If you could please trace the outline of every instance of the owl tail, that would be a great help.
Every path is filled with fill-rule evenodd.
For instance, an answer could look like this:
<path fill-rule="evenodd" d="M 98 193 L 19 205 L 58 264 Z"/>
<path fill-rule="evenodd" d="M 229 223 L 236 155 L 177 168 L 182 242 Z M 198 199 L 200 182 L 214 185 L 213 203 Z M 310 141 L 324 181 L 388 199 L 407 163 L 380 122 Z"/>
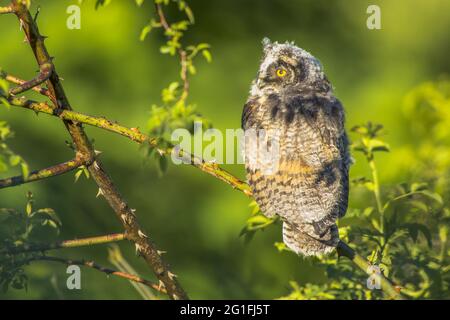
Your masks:
<path fill-rule="evenodd" d="M 314 256 L 322 254 L 327 254 L 333 251 L 333 249 L 337 246 L 339 239 L 338 229 L 336 224 L 329 227 L 327 231 L 320 236 L 315 233 L 312 224 L 292 224 L 284 221 L 283 226 L 283 241 L 289 248 L 298 254 L 306 256 Z"/>

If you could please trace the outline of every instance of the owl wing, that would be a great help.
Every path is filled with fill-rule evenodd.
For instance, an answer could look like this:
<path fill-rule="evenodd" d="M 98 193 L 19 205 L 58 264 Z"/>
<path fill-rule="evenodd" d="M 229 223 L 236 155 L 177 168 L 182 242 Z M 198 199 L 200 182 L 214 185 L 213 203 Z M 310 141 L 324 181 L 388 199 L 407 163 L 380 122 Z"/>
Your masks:
<path fill-rule="evenodd" d="M 282 131 L 280 142 L 281 155 L 277 171 L 272 174 L 264 174 L 264 169 L 259 162 L 250 163 L 246 160 L 247 177 L 255 198 L 262 212 L 269 216 L 276 214 L 280 215 L 283 219 L 297 225 L 308 223 L 313 223 L 316 234 L 320 234 L 334 224 L 337 218 L 344 215 L 347 207 L 348 189 L 348 163 L 347 140 L 343 126 L 343 112 L 342 107 L 337 99 L 322 101 L 317 96 L 291 100 L 290 105 L 283 106 L 274 99 L 266 99 L 264 107 L 271 116 L 270 121 L 258 115 L 257 110 L 261 107 L 257 99 L 249 100 L 244 107 L 242 118 L 242 129 L 277 127 Z M 318 114 L 316 110 L 324 110 Z M 320 109 L 317 104 L 321 105 Z"/>

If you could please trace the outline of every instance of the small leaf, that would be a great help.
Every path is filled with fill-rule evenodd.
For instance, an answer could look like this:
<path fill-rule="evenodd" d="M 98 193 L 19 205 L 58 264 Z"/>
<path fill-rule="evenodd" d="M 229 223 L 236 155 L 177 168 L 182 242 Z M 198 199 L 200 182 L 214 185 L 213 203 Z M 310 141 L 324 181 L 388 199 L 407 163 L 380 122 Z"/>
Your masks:
<path fill-rule="evenodd" d="M 194 24 L 195 23 L 195 19 L 192 11 L 190 8 L 191 7 L 185 6 L 184 10 L 190 22 L 190 23 Z"/>
<path fill-rule="evenodd" d="M 139 36 L 140 41 L 144 41 L 146 37 L 151 31 L 153 27 L 150 25 L 146 25 L 142 30 L 140 34 L 140 38 Z"/>
<path fill-rule="evenodd" d="M 196 69 L 193 64 L 189 64 L 188 69 L 190 74 L 195 75 L 196 73 Z"/>
<path fill-rule="evenodd" d="M 212 61 L 212 57 L 210 52 L 208 50 L 204 50 L 203 49 L 202 54 L 205 58 L 208 63 L 210 63 Z"/>
<path fill-rule="evenodd" d="M 28 180 L 29 176 L 29 168 L 27 163 L 23 161 L 21 163 L 21 168 L 23 177 L 25 181 Z"/>

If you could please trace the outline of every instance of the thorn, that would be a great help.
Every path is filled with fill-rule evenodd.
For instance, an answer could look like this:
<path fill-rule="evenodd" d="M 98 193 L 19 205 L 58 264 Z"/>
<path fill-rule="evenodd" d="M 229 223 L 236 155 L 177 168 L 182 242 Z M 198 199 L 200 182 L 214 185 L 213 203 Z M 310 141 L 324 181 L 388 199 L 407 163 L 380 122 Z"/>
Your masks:
<path fill-rule="evenodd" d="M 100 168 L 97 162 L 95 160 L 93 164 L 93 165 L 96 170 L 99 170 Z"/>
<path fill-rule="evenodd" d="M 97 199 L 100 195 L 103 195 L 103 192 L 101 188 L 100 189 L 99 187 L 98 192 L 96 196 Z"/>
<path fill-rule="evenodd" d="M 120 219 L 121 217 L 122 222 L 125 224 L 127 224 L 127 216 L 125 214 L 121 214 Z"/>
<path fill-rule="evenodd" d="M 175 300 L 179 300 L 181 299 L 177 296 L 179 295 L 173 294 L 173 299 Z"/>
<path fill-rule="evenodd" d="M 166 288 L 165 287 L 164 283 L 160 280 L 159 279 L 158 290 L 161 290 L 162 288 Z"/>
<path fill-rule="evenodd" d="M 130 211 L 133 216 L 136 217 L 135 213 L 136 211 L 136 209 L 131 208 Z"/>
<path fill-rule="evenodd" d="M 161 157 L 162 156 L 164 155 L 164 150 L 157 148 L 157 151 Z"/>
<path fill-rule="evenodd" d="M 160 255 L 167 253 L 167 251 L 159 250 L 157 250 L 158 255 L 162 256 Z"/>
<path fill-rule="evenodd" d="M 96 150 L 94 150 L 94 153 L 96 156 L 102 154 L 102 151 Z"/>
<path fill-rule="evenodd" d="M 133 127 L 129 129 L 132 131 L 138 133 L 140 133 L 139 128 L 140 127 Z"/>
<path fill-rule="evenodd" d="M 142 250 L 142 247 L 137 243 L 135 243 L 136 255 L 139 255 L 141 250 Z"/>
<path fill-rule="evenodd" d="M 177 277 L 177 275 L 172 273 L 173 272 L 168 271 L 168 277 L 172 280 Z"/>
<path fill-rule="evenodd" d="M 148 238 L 147 235 L 146 235 L 140 230 L 138 230 L 138 235 L 142 238 Z"/>

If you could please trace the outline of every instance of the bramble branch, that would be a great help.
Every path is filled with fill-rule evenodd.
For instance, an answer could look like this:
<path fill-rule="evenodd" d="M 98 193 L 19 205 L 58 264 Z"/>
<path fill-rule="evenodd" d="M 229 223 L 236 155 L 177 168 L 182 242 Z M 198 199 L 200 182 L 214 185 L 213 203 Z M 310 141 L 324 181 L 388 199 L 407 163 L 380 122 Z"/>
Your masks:
<path fill-rule="evenodd" d="M 19 85 L 24 85 L 27 81 L 20 79 L 5 72 L 2 72 L 1 74 L 5 79 L 6 80 L 12 83 Z M 31 88 L 30 89 L 43 95 L 51 98 L 48 90 L 38 85 L 36 85 Z"/>
<path fill-rule="evenodd" d="M 9 91 L 9 94 L 13 95 L 17 95 L 34 87 L 38 86 L 48 80 L 53 70 L 53 64 L 50 62 L 46 62 L 41 65 L 40 66 L 40 70 L 39 75 L 32 79 L 33 80 L 23 82 L 18 86 L 14 88 Z"/>
<path fill-rule="evenodd" d="M 27 178 L 22 175 L 0 180 L 0 189 L 15 186 L 48 178 L 60 175 L 71 171 L 83 165 L 88 165 L 88 163 L 81 158 L 75 158 L 75 159 L 65 162 L 43 169 L 31 172 Z"/>
<path fill-rule="evenodd" d="M 77 239 L 67 240 L 50 244 L 27 244 L 15 247 L 7 248 L 6 250 L 0 251 L 0 254 L 16 254 L 28 252 L 40 252 L 57 249 L 81 247 L 115 242 L 121 241 L 127 239 L 127 238 L 125 233 L 114 233 L 116 234 L 111 234 L 100 236 Z"/>
<path fill-rule="evenodd" d="M 87 158 L 93 160 L 92 163 L 88 168 L 101 193 L 114 211 L 124 227 L 129 239 L 135 243 L 136 250 L 146 261 L 153 270 L 157 277 L 164 285 L 170 298 L 175 299 L 188 299 L 187 295 L 178 282 L 173 273 L 169 271 L 169 267 L 163 260 L 155 246 L 142 231 L 134 213 L 135 210 L 131 209 L 128 204 L 118 191 L 109 175 L 105 170 L 100 160 L 95 159 L 95 154 L 90 141 L 84 131 L 81 124 L 68 120 L 63 120 L 65 125 L 71 136 L 77 151 L 82 154 Z M 40 34 L 36 23 L 25 5 L 20 0 L 13 0 L 11 6 L 19 21 L 37 61 L 40 66 L 46 63 L 53 63 L 44 43 L 45 38 Z M 70 110 L 72 109 L 69 101 L 60 82 L 60 79 L 54 67 L 46 84 L 52 98 L 53 111 L 57 113 L 64 110 Z"/>
<path fill-rule="evenodd" d="M 102 272 L 108 275 L 112 275 L 129 280 L 135 282 L 143 284 L 163 294 L 167 294 L 166 289 L 162 286 L 142 278 L 138 276 L 108 268 L 99 265 L 93 261 L 89 260 L 78 260 L 66 259 L 57 257 L 49 256 L 36 256 L 38 257 L 33 257 L 26 260 L 25 263 L 29 263 L 35 261 L 46 261 L 62 263 L 68 265 L 76 265 L 88 267 Z"/>
<path fill-rule="evenodd" d="M 0 7 L 0 14 L 2 14 L 13 13 L 14 11 L 13 12 L 13 7 L 11 5 L 4 7 Z"/>

